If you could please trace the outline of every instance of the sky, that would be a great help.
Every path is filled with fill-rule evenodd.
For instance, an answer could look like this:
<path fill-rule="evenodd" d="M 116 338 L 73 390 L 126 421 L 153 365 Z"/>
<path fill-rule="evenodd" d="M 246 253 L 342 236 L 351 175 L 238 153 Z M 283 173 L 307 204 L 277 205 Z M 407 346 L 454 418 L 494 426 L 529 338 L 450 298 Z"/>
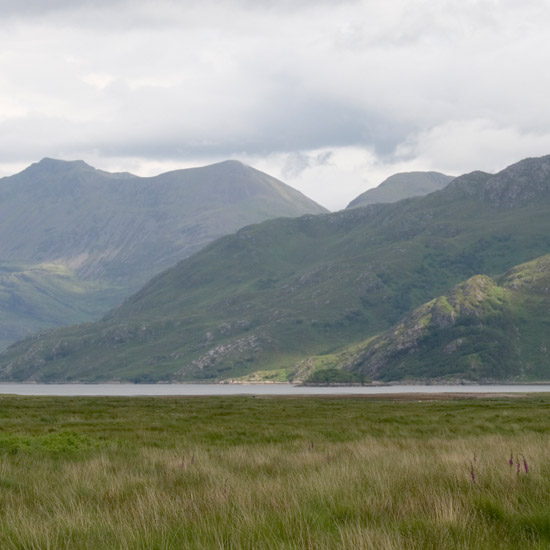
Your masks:
<path fill-rule="evenodd" d="M 550 154 L 550 0 L 188 0 L 0 0 L 0 176 L 10 175 L 45 157 L 69 160 L 81 159 L 102 170 L 127 171 L 143 176 L 235 158 L 285 181 L 331 210 L 343 209 L 354 197 L 396 172 L 433 169 L 453 176 L 479 169 L 494 173 L 523 158 Z"/>

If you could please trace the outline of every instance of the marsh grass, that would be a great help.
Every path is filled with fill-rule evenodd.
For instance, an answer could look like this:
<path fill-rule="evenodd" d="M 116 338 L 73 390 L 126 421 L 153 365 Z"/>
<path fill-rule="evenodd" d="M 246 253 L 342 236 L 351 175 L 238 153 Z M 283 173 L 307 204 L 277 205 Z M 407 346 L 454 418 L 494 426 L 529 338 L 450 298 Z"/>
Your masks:
<path fill-rule="evenodd" d="M 550 396 L 532 398 L 394 402 L 390 400 L 345 399 L 159 398 L 0 398 L 0 547 L 4 549 L 174 549 L 178 548 L 261 549 L 301 549 L 548 548 L 550 544 Z M 529 463 L 529 474 L 509 465 L 510 452 Z"/>

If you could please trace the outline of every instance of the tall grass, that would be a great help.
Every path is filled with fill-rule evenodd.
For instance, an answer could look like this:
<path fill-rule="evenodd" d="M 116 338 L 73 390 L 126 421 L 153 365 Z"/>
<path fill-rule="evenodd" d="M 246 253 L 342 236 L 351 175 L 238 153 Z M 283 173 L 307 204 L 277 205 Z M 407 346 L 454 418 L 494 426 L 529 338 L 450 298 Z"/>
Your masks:
<path fill-rule="evenodd" d="M 174 549 L 178 548 L 261 549 L 303 549 L 546 548 L 550 547 L 550 441 L 547 416 L 550 398 L 425 402 L 403 402 L 360 400 L 211 398 L 197 399 L 72 399 L 0 397 L 0 548 L 5 549 Z M 508 464 L 512 449 L 515 465 Z M 529 461 L 527 474 L 522 459 Z"/>

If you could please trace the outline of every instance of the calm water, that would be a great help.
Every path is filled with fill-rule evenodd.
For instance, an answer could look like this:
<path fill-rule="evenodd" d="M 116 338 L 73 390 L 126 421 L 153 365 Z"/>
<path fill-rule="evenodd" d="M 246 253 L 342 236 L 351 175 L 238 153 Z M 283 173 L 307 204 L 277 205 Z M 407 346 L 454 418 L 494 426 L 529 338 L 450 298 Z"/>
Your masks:
<path fill-rule="evenodd" d="M 428 385 L 400 385 L 373 387 L 302 387 L 285 384 L 142 384 L 0 384 L 0 394 L 67 396 L 193 396 L 262 395 L 371 395 L 405 393 L 515 393 L 550 392 L 550 385 L 486 385 L 478 386 Z"/>

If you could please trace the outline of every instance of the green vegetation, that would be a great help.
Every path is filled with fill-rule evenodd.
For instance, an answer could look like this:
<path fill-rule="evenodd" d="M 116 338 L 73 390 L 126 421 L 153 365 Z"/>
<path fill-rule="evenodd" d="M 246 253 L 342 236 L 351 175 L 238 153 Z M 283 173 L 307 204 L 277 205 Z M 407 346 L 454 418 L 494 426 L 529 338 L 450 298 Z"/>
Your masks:
<path fill-rule="evenodd" d="M 547 177 L 550 157 L 523 161 L 494 176 L 478 172 L 456 178 L 444 189 L 420 198 L 333 213 L 267 221 L 222 238 L 156 277 L 99 323 L 61 329 L 16 344 L 0 357 L 0 377 L 12 380 L 59 381 L 167 381 L 231 379 L 266 370 L 292 370 L 308 356 L 332 355 L 380 334 L 420 306 L 449 292 L 454 286 L 481 272 L 492 278 L 520 264 L 547 253 L 550 248 L 550 183 Z M 532 379 L 549 379 L 547 364 L 528 373 Z M 391 373 L 392 379 L 416 374 L 412 371 Z M 474 369 L 475 380 L 492 375 Z M 504 377 L 526 374 L 522 371 L 506 370 Z M 463 331 L 474 336 L 476 326 L 466 326 Z M 495 311 L 505 309 L 496 295 Z M 440 300 L 443 317 L 449 305 Z M 432 360 L 430 377 L 439 364 Z M 496 326 L 488 329 L 502 332 L 505 328 Z M 480 350 L 471 349 L 472 358 Z M 505 319 L 496 315 L 495 322 Z"/>
<path fill-rule="evenodd" d="M 123 290 L 114 284 L 85 280 L 78 276 L 74 269 L 60 263 L 22 264 L 0 264 L 0 351 L 16 340 L 35 332 L 56 326 L 80 323 L 87 319 L 97 319 L 117 300 Z"/>
<path fill-rule="evenodd" d="M 459 380 L 486 382 L 498 380 L 544 380 L 550 378 L 550 358 L 547 351 L 550 347 L 550 315 L 548 291 L 550 287 L 550 256 L 546 255 L 516 267 L 494 280 L 486 276 L 475 276 L 457 286 L 449 293 L 422 305 L 382 334 L 334 355 L 312 358 L 311 362 L 318 368 L 338 368 L 351 375 L 365 376 L 384 381 L 420 378 L 453 382 Z M 318 379 L 317 372 L 303 377 L 314 384 Z"/>
<path fill-rule="evenodd" d="M 366 191 L 350 202 L 347 208 L 354 208 L 366 206 L 370 204 L 387 203 L 392 203 L 407 198 L 426 195 L 430 193 L 444 188 L 454 177 L 436 172 L 406 172 L 392 175 L 376 187 Z"/>
<path fill-rule="evenodd" d="M 548 461 L 550 396 L 540 395 L 531 397 L 449 398 L 410 396 L 375 398 L 270 398 L 232 397 L 198 398 L 72 398 L 0 397 L 0 545 L 3 550 L 156 549 L 350 549 L 440 549 L 465 548 L 488 549 L 547 548 L 550 541 L 549 465 Z"/>
<path fill-rule="evenodd" d="M 220 236 L 233 232 L 245 225 L 281 216 L 297 216 L 307 213 L 322 213 L 325 209 L 276 179 L 235 161 L 229 161 L 206 167 L 176 171 L 149 178 L 142 178 L 128 174 L 113 174 L 95 169 L 81 161 L 68 162 L 44 159 L 20 173 L 0 180 L 0 348 L 37 330 L 95 320 L 141 286 L 153 276 L 193 253 Z"/>
<path fill-rule="evenodd" d="M 322 369 L 314 371 L 307 379 L 307 384 L 318 385 L 330 385 L 347 384 L 345 385 L 364 383 L 364 379 L 354 373 L 336 368 L 329 368 L 327 369 Z"/>

